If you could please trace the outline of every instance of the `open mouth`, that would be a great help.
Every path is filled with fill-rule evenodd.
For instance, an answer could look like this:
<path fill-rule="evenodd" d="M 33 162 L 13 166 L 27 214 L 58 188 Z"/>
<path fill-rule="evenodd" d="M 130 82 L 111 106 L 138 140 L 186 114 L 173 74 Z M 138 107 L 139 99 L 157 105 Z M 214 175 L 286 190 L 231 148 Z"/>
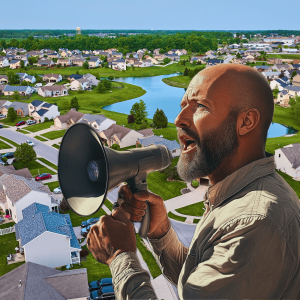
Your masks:
<path fill-rule="evenodd" d="M 183 151 L 187 151 L 193 149 L 196 145 L 195 140 L 194 140 L 187 136 L 183 136 L 179 138 L 182 140 L 182 141 L 184 145 Z"/>

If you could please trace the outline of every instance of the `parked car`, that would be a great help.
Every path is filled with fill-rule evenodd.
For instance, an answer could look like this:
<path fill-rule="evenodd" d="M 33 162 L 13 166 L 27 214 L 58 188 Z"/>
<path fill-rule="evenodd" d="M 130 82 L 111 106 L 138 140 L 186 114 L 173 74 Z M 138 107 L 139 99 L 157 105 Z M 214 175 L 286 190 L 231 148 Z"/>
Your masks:
<path fill-rule="evenodd" d="M 3 126 L 4 125 L 0 124 L 0 128 L 3 128 Z"/>
<path fill-rule="evenodd" d="M 34 143 L 32 141 L 28 140 L 27 139 L 26 143 L 31 146 L 34 146 Z"/>
<path fill-rule="evenodd" d="M 42 173 L 42 174 L 35 177 L 35 180 L 38 181 L 47 179 L 51 179 L 52 177 L 53 176 L 49 173 Z"/>
<path fill-rule="evenodd" d="M 97 290 L 92 291 L 89 298 L 90 300 L 107 299 L 115 299 L 115 297 L 114 290 L 112 285 L 107 285 L 109 286 L 104 286 L 100 288 Z"/>
<path fill-rule="evenodd" d="M 92 224 L 86 227 L 83 227 L 81 230 L 81 234 L 82 236 L 86 237 L 89 232 L 91 228 L 94 224 Z"/>
<path fill-rule="evenodd" d="M 2 118 L 6 118 L 6 115 L 2 114 L 0 114 L 0 120 Z"/>
<path fill-rule="evenodd" d="M 35 123 L 37 123 L 36 120 L 28 120 L 26 121 L 27 125 L 37 124 Z"/>
<path fill-rule="evenodd" d="M 9 159 L 9 158 L 13 158 L 14 156 L 14 152 L 10 152 L 6 153 L 2 155 L 0 155 L 0 159 L 2 157 L 5 157 Z"/>
<path fill-rule="evenodd" d="M 89 225 L 94 224 L 98 222 L 100 218 L 92 218 L 90 219 L 89 219 L 85 221 L 84 220 L 81 224 L 81 227 L 85 227 Z"/>
<path fill-rule="evenodd" d="M 17 126 L 23 125 L 26 124 L 24 120 L 22 121 L 20 121 L 15 124 Z"/>
<path fill-rule="evenodd" d="M 61 188 L 59 187 L 56 188 L 52 191 L 56 194 L 60 194 L 61 192 Z"/>
<path fill-rule="evenodd" d="M 100 288 L 104 286 L 112 285 L 113 284 L 112 282 L 112 278 L 102 278 L 102 279 L 95 281 L 90 282 L 89 285 L 89 291 L 92 292 L 92 291 Z"/>

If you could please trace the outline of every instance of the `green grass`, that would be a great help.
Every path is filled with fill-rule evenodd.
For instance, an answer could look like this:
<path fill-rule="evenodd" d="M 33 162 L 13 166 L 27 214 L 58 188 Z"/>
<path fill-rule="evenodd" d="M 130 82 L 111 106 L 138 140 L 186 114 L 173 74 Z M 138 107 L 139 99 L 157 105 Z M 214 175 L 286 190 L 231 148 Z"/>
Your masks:
<path fill-rule="evenodd" d="M 193 222 L 194 224 L 198 224 L 201 219 L 194 219 Z"/>
<path fill-rule="evenodd" d="M 158 136 L 163 135 L 163 137 L 169 140 L 176 140 L 178 143 L 177 131 L 176 126 L 172 123 L 168 123 L 168 127 L 166 128 L 159 129 L 155 129 L 153 130 L 154 134 Z"/>
<path fill-rule="evenodd" d="M 59 187 L 59 182 L 58 181 L 54 181 L 54 182 L 45 183 L 45 185 L 48 185 L 50 190 L 51 190 L 52 193 L 54 189 L 58 187 Z"/>
<path fill-rule="evenodd" d="M 113 205 L 107 198 L 104 203 L 105 207 L 106 206 L 111 212 L 113 208 Z"/>
<path fill-rule="evenodd" d="M 177 212 L 185 215 L 196 216 L 202 216 L 205 210 L 204 202 L 202 200 L 201 202 L 193 204 L 177 209 L 176 210 Z"/>
<path fill-rule="evenodd" d="M 185 222 L 186 218 L 186 217 L 179 216 L 174 214 L 171 212 L 169 212 L 168 215 L 168 217 L 178 221 Z"/>
<path fill-rule="evenodd" d="M 155 259 L 152 254 L 152 252 L 147 249 L 144 244 L 142 238 L 137 234 L 136 233 L 137 247 L 141 254 L 148 267 L 153 279 L 157 277 L 162 274 L 162 273 Z"/>
<path fill-rule="evenodd" d="M 93 218 L 100 217 L 107 214 L 105 212 L 102 208 L 99 211 L 89 216 L 85 217 L 80 216 L 75 213 L 71 210 L 69 210 L 63 213 L 69 213 L 72 223 L 73 227 L 76 227 L 81 225 L 82 221 L 89 220 L 87 219 Z"/>
<path fill-rule="evenodd" d="M 298 198 L 300 198 L 300 182 L 298 181 L 293 180 L 290 176 L 280 171 L 276 170 L 278 174 L 282 176 L 287 183 L 292 187 L 296 194 L 297 194 Z"/>
<path fill-rule="evenodd" d="M 52 163 L 44 158 L 39 158 L 37 159 L 44 163 L 48 165 L 50 167 L 56 170 L 58 170 L 57 164 L 56 166 L 54 163 Z"/>
<path fill-rule="evenodd" d="M 7 138 L 0 136 L 0 140 L 1 139 L 13 145 L 13 146 L 17 147 L 20 145 L 16 143 Z"/>
<path fill-rule="evenodd" d="M 49 122 L 45 122 L 33 125 L 27 126 L 26 129 L 27 130 L 31 132 L 35 132 L 46 129 L 50 128 L 53 124 L 54 126 L 54 121 L 47 121 Z M 48 102 L 48 99 L 47 100 Z"/>
<path fill-rule="evenodd" d="M 23 120 L 25 121 L 29 119 L 28 115 L 27 117 L 18 117 L 13 121 L 12 122 L 7 119 L 8 118 L 2 119 L 1 118 L 1 123 L 12 126 L 15 126 L 16 123 L 20 121 L 24 121 Z M 29 103 L 33 101 L 30 98 L 29 100 L 23 101 L 21 102 L 29 102 Z M 12 101 L 14 101 L 13 99 Z"/>
<path fill-rule="evenodd" d="M 181 55 L 180 58 L 180 60 L 189 60 L 189 55 Z"/>
<path fill-rule="evenodd" d="M 29 134 L 30 132 L 20 129 L 19 132 L 20 132 L 24 134 Z"/>
<path fill-rule="evenodd" d="M 0 141 L 0 149 L 8 149 L 12 148 L 12 147 L 2 141 Z"/>
<path fill-rule="evenodd" d="M 57 149 L 61 148 L 60 147 L 59 145 L 55 144 L 54 144 L 51 146 Z"/>
<path fill-rule="evenodd" d="M 36 161 L 32 161 L 28 163 L 27 167 L 33 176 L 35 176 L 39 174 L 45 173 L 49 173 L 52 175 L 58 174 L 57 173 L 42 165 Z M 14 162 L 16 163 L 12 163 L 13 165 L 16 169 L 20 169 L 24 168 L 24 167 L 23 163 L 19 162 L 19 163 Z"/>
<path fill-rule="evenodd" d="M 268 58 L 275 58 L 290 59 L 300 59 L 300 55 L 298 54 L 299 55 L 295 54 L 268 54 L 268 56 L 267 54 Z"/>
<path fill-rule="evenodd" d="M 163 82 L 170 86 L 182 88 L 187 88 L 191 80 L 192 79 L 188 76 L 178 75 L 180 76 L 171 77 L 162 79 Z"/>
<path fill-rule="evenodd" d="M 37 135 L 38 136 L 34 136 L 35 139 L 42 141 L 43 142 L 48 140 L 46 139 L 41 137 Z"/>
<path fill-rule="evenodd" d="M 3 229 L 11 227 L 15 225 L 15 222 L 11 222 L 7 223 L 0 225 L 0 229 Z"/>
<path fill-rule="evenodd" d="M 63 130 L 59 130 L 51 131 L 40 135 L 43 136 L 51 140 L 57 139 L 58 138 L 63 137 L 63 136 L 66 131 L 65 129 Z"/>
<path fill-rule="evenodd" d="M 16 268 L 26 262 L 24 262 L 16 263 L 8 265 L 7 264 L 7 260 L 6 258 L 8 253 L 15 253 L 15 247 L 19 247 L 19 243 L 16 240 L 15 233 L 9 233 L 11 234 L 1 235 L 0 238 L 0 246 L 1 244 L 0 251 L 0 277 Z"/>

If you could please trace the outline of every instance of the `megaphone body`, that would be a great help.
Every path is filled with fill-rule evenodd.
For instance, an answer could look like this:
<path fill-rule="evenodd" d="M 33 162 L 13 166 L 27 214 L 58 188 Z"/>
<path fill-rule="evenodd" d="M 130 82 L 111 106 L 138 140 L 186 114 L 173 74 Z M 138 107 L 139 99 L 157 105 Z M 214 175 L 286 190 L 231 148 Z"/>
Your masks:
<path fill-rule="evenodd" d="M 84 123 L 78 123 L 71 126 L 66 132 L 62 140 L 59 152 L 58 167 L 58 176 L 60 187 L 65 198 L 71 209 L 77 214 L 83 216 L 88 216 L 98 211 L 104 203 L 107 193 L 122 183 L 127 182 L 132 192 L 136 192 L 140 190 L 147 190 L 147 174 L 153 171 L 163 169 L 170 165 L 172 157 L 170 152 L 166 146 L 160 145 L 153 145 L 148 147 L 131 149 L 124 151 L 116 151 L 107 147 L 103 146 L 99 135 L 95 129 Z M 146 237 L 149 229 L 150 219 L 150 214 L 148 204 L 144 218 L 143 217 L 139 233 L 142 237 Z"/>

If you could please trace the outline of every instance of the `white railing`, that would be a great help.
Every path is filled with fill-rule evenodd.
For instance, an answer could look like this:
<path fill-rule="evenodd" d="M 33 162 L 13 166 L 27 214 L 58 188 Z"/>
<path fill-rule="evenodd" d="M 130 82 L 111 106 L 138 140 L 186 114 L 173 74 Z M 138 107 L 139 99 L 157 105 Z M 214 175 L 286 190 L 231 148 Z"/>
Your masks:
<path fill-rule="evenodd" d="M 80 259 L 77 257 L 73 257 L 75 258 L 71 258 L 72 264 L 75 264 L 80 262 Z"/>
<path fill-rule="evenodd" d="M 13 227 L 2 229 L 0 229 L 0 235 L 3 235 L 8 234 L 14 232 L 15 232 L 15 228 L 13 225 Z"/>

